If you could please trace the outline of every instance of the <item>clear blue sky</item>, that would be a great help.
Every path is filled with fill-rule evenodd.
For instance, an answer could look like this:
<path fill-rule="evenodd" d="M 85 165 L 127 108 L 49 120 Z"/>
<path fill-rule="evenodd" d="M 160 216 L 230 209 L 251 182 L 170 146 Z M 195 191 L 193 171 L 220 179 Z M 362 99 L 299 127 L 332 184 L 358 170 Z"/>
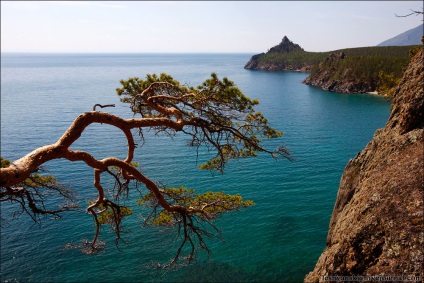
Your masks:
<path fill-rule="evenodd" d="M 401 15 L 408 14 L 411 9 L 422 10 L 423 1 L 358 1 L 354 2 L 340 1 L 311 1 L 307 2 L 293 1 L 231 1 L 223 2 L 187 1 L 183 2 L 113 1 L 76 1 L 72 2 L 56 1 L 39 2 L 35 1 L 25 2 L 1 1 L 1 52 L 243 52 L 254 53 L 265 52 L 271 47 L 278 44 L 284 35 L 308 51 L 327 51 L 350 47 L 373 46 L 387 39 L 423 23 L 422 16 L 412 16 L 405 18 L 397 18 L 394 13 Z"/>

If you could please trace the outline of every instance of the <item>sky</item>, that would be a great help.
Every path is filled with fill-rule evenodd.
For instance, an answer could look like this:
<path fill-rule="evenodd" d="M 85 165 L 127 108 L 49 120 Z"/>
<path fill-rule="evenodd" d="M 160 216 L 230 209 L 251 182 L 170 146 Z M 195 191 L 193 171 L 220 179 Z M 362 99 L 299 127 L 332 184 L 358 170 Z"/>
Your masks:
<path fill-rule="evenodd" d="M 285 35 L 307 51 L 327 51 L 352 47 L 374 46 L 383 41 L 422 24 L 423 16 L 398 17 L 394 14 L 405 15 L 414 10 L 422 11 L 423 1 L 224 1 L 75 1 L 1 1 L 1 52 L 114 53 L 140 53 L 147 52 L 186 53 L 197 52 L 220 53 L 261 53 L 278 44 Z"/>

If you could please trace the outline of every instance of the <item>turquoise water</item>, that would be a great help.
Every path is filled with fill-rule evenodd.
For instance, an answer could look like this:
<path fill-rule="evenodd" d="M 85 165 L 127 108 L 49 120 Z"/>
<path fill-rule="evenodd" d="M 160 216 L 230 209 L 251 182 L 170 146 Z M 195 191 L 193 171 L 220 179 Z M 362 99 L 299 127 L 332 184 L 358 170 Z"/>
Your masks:
<path fill-rule="evenodd" d="M 107 251 L 94 255 L 85 255 L 75 250 L 62 250 L 64 244 L 92 238 L 94 229 L 91 217 L 82 211 L 65 214 L 61 220 L 45 219 L 41 225 L 34 225 L 26 216 L 10 222 L 2 222 L 1 237 L 1 281 L 16 282 L 149 282 L 153 281 L 206 282 L 300 282 L 314 266 L 325 245 L 327 230 L 341 175 L 345 166 L 371 139 L 375 130 L 384 126 L 389 115 L 390 103 L 380 97 L 369 95 L 350 95 L 328 92 L 300 83 L 308 74 L 296 72 L 269 72 L 244 70 L 243 66 L 250 59 L 251 54 L 55 54 L 1 54 L 1 155 L 10 160 L 19 158 L 38 147 L 55 142 L 81 112 L 90 111 L 93 105 L 115 103 L 118 107 L 106 108 L 108 112 L 128 118 L 132 116 L 128 108 L 120 103 L 115 91 L 120 79 L 152 73 L 166 72 L 181 82 L 197 86 L 213 72 L 233 80 L 246 95 L 260 100 L 259 108 L 269 119 L 271 124 L 285 133 L 280 140 L 267 141 L 266 146 L 272 149 L 281 144 L 289 148 L 295 161 L 276 161 L 266 156 L 230 162 L 223 176 L 197 170 L 196 151 L 185 146 L 185 136 L 177 136 L 174 141 L 164 136 L 156 137 L 148 134 L 146 145 L 136 150 L 136 157 L 148 177 L 171 186 L 183 185 L 201 191 L 216 190 L 239 194 L 255 201 L 256 206 L 221 217 L 216 223 L 222 230 L 223 241 L 213 239 L 208 241 L 212 254 L 208 257 L 201 253 L 197 262 L 189 266 L 163 275 L 146 268 L 151 261 L 167 262 L 176 250 L 175 232 L 141 226 L 141 216 L 147 214 L 130 199 L 127 203 L 137 212 L 126 220 L 124 238 L 128 244 L 121 246 L 122 252 L 115 248 L 112 234 L 106 226 L 102 231 L 102 238 L 107 244 Z M 90 126 L 73 148 L 87 150 L 98 158 L 109 156 L 125 157 L 126 140 L 120 132 L 106 126 Z M 84 165 L 61 160 L 47 163 L 44 168 L 77 190 L 82 207 L 94 194 L 92 171 Z M 11 208 L 6 204 L 2 204 L 2 216 L 6 217 Z"/>

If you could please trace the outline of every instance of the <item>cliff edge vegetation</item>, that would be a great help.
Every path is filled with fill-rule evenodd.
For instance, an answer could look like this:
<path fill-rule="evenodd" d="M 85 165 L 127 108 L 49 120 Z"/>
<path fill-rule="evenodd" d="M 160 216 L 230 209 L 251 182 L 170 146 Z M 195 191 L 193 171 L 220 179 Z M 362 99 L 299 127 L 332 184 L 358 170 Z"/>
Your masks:
<path fill-rule="evenodd" d="M 390 46 L 368 47 L 349 48 L 325 52 L 308 52 L 298 45 L 294 43 L 285 36 L 281 42 L 264 53 L 253 55 L 244 68 L 251 70 L 263 70 L 274 71 L 283 70 L 310 71 L 310 76 L 303 81 L 306 84 L 320 87 L 325 90 L 346 93 L 362 93 L 378 91 L 381 95 L 391 96 L 394 88 L 402 77 L 403 72 L 407 65 L 410 59 L 410 51 L 413 46 Z"/>
<path fill-rule="evenodd" d="M 321 52 L 307 52 L 297 44 L 294 43 L 284 36 L 281 42 L 277 45 L 271 48 L 265 53 L 256 54 L 248 61 L 244 68 L 252 70 L 297 70 L 308 71 L 310 66 L 310 65 L 321 62 L 329 54 Z"/>
<path fill-rule="evenodd" d="M 419 47 L 415 46 L 386 46 L 382 47 L 367 47 L 347 49 L 332 53 L 324 60 L 318 64 L 314 64 L 310 70 L 310 76 L 303 82 L 309 85 L 318 86 L 325 90 L 346 93 L 362 93 L 378 91 L 382 95 L 392 97 L 394 88 L 399 82 L 410 59 L 417 51 Z"/>
<path fill-rule="evenodd" d="M 384 129 L 377 130 L 373 138 L 363 151 L 349 161 L 342 176 L 336 201 L 330 223 L 326 246 L 313 271 L 306 276 L 305 282 L 335 282 L 329 276 L 401 276 L 416 279 L 421 283 L 424 273 L 424 256 L 423 252 L 424 238 L 423 198 L 424 192 L 423 175 L 424 133 L 424 83 L 423 50 L 421 49 L 412 59 L 401 80 L 394 92 L 392 113 Z"/>

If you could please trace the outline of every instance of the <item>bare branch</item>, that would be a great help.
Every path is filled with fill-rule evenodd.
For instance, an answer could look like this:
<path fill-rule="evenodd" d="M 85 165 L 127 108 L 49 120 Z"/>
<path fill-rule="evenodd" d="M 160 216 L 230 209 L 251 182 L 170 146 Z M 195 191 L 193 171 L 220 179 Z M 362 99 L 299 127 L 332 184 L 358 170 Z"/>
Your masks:
<path fill-rule="evenodd" d="M 396 17 L 408 17 L 412 15 L 417 15 L 415 16 L 422 15 L 424 14 L 424 11 L 417 11 L 410 9 L 411 13 L 404 15 L 399 15 L 395 14 Z"/>
<path fill-rule="evenodd" d="M 93 111 L 96 111 L 96 107 L 98 106 L 102 108 L 109 107 L 115 107 L 115 104 L 109 104 L 103 105 L 99 104 L 95 104 L 93 107 Z"/>

